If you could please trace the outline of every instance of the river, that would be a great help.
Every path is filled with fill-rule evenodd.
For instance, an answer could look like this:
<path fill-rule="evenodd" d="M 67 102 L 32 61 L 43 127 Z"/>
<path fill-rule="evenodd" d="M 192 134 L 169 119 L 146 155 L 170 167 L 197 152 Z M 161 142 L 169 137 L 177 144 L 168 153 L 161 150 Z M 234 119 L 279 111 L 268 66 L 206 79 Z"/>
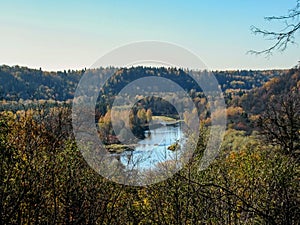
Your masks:
<path fill-rule="evenodd" d="M 181 147 L 184 143 L 185 138 L 181 128 L 180 122 L 179 124 L 168 126 L 162 126 L 158 128 L 154 129 L 150 131 L 146 131 L 145 134 L 146 138 L 138 142 L 137 146 L 136 146 L 134 151 L 126 151 L 122 153 L 120 159 L 122 163 L 128 170 L 137 169 L 155 169 L 158 163 L 162 163 L 170 160 L 179 159 L 182 149 L 182 147 L 174 151 L 168 150 L 168 147 L 177 141 Z"/>

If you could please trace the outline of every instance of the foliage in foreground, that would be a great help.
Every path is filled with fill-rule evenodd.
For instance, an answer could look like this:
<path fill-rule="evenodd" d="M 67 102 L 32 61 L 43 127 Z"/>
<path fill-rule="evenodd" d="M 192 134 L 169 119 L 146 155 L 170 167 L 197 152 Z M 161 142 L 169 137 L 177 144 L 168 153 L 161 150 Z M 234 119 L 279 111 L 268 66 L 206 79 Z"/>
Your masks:
<path fill-rule="evenodd" d="M 42 110 L 13 113 L 2 113 L 0 119 L 0 147 L 1 151 L 0 178 L 0 224 L 115 224 L 297 224 L 299 220 L 299 165 L 296 159 L 283 153 L 280 146 L 270 146 L 260 140 L 256 135 L 246 136 L 242 131 L 228 130 L 219 158 L 205 171 L 198 171 L 198 159 L 203 151 L 204 143 L 198 143 L 198 148 L 194 159 L 181 171 L 171 178 L 163 182 L 146 187 L 129 187 L 112 183 L 99 176 L 85 162 L 75 144 L 71 132 L 68 109 L 60 107 L 51 109 L 48 113 Z"/>

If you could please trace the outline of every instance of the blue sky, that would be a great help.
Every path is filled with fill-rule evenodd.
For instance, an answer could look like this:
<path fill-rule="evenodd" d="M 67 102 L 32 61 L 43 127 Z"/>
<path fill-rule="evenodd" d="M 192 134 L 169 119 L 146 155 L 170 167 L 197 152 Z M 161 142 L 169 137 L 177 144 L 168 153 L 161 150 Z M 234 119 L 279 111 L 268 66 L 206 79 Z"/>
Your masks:
<path fill-rule="evenodd" d="M 295 65 L 300 58 L 300 46 L 294 45 L 282 53 L 275 53 L 271 58 L 267 59 L 263 56 L 257 56 L 246 54 L 247 50 L 256 49 L 261 50 L 268 47 L 271 43 L 264 41 L 263 37 L 251 35 L 250 26 L 255 25 L 264 28 L 271 28 L 277 26 L 264 21 L 264 16 L 284 14 L 295 5 L 296 0 L 289 1 L 281 0 L 202 0 L 195 1 L 139 0 L 84 1 L 72 0 L 59 1 L 57 0 L 47 1 L 20 0 L 0 1 L 0 64 L 20 65 L 48 70 L 79 69 L 90 66 L 104 54 L 117 47 L 137 41 L 150 40 L 166 41 L 185 47 L 198 55 L 205 64 L 211 69 L 254 69 L 289 68 Z M 300 36 L 298 32 L 298 42 L 300 45 Z"/>

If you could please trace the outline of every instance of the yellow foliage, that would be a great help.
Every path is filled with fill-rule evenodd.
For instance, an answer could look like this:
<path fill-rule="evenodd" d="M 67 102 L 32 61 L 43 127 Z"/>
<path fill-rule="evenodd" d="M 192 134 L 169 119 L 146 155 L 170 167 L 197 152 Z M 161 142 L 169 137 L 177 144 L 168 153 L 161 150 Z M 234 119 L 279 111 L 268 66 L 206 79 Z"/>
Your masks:
<path fill-rule="evenodd" d="M 232 116 L 241 114 L 245 111 L 240 107 L 234 107 L 232 106 L 228 108 L 227 109 L 226 113 L 227 111 L 227 116 Z"/>

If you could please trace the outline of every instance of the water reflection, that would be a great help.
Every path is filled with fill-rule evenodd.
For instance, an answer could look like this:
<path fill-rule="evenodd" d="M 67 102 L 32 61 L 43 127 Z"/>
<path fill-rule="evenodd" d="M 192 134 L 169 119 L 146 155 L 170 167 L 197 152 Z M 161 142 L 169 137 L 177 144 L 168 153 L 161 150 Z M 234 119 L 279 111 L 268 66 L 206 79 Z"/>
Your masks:
<path fill-rule="evenodd" d="M 185 139 L 180 124 L 169 126 L 162 126 L 158 128 L 154 129 L 150 131 L 145 132 L 146 139 L 139 141 L 134 151 L 129 151 L 123 152 L 120 156 L 120 160 L 125 167 L 129 170 L 134 169 L 153 169 L 159 164 L 171 160 L 175 160 L 179 159 L 182 149 L 182 148 L 172 151 L 167 148 L 177 142 L 182 146 Z"/>

